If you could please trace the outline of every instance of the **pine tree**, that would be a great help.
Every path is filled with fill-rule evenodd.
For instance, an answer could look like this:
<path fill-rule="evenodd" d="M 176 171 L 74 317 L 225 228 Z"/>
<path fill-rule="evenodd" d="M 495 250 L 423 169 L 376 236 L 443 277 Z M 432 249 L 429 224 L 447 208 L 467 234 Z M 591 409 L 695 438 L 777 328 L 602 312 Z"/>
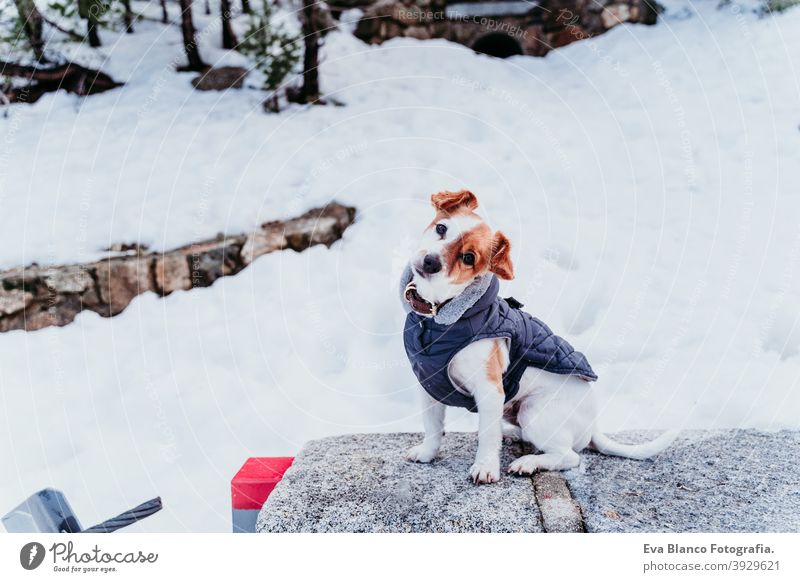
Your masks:
<path fill-rule="evenodd" d="M 181 11 L 181 25 L 184 48 L 188 61 L 188 65 L 182 68 L 183 70 L 196 71 L 202 71 L 208 68 L 201 58 L 197 44 L 195 30 L 192 15 L 192 0 L 179 0 Z"/>
<path fill-rule="evenodd" d="M 78 0 L 79 14 L 87 23 L 87 36 L 91 47 L 99 47 L 102 45 L 98 31 L 100 20 L 109 7 L 101 0 Z"/>
<path fill-rule="evenodd" d="M 34 53 L 35 58 L 39 61 L 44 60 L 43 21 L 42 16 L 35 4 L 34 0 L 14 0 L 29 43 Z"/>
<path fill-rule="evenodd" d="M 222 33 L 222 46 L 226 49 L 235 49 L 238 43 L 232 27 L 231 20 L 231 7 L 230 0 L 220 0 L 221 23 Z"/>
<path fill-rule="evenodd" d="M 271 93 L 265 104 L 265 108 L 272 111 L 279 111 L 279 88 L 286 78 L 296 67 L 299 62 L 300 52 L 300 43 L 298 37 L 288 32 L 281 26 L 271 24 L 272 10 L 268 0 L 262 0 L 263 7 L 261 13 L 255 12 L 250 16 L 250 21 L 246 36 L 239 46 L 239 50 L 253 59 L 256 67 L 264 76 L 263 88 Z"/>
<path fill-rule="evenodd" d="M 134 19 L 134 15 L 131 6 L 130 0 L 122 0 L 123 8 L 124 9 L 123 16 L 123 20 L 125 27 L 126 33 L 134 33 L 133 23 Z"/>
<path fill-rule="evenodd" d="M 320 97 L 318 75 L 319 32 L 318 25 L 317 0 L 303 0 L 303 31 L 305 47 L 304 51 L 303 80 L 302 98 L 305 103 L 311 103 L 318 102 Z"/>

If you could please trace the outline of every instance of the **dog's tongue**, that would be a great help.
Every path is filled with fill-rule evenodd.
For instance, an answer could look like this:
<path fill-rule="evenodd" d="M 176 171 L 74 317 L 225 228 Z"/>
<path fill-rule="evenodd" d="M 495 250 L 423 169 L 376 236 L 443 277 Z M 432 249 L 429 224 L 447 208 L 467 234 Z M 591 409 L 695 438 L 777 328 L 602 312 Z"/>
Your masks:
<path fill-rule="evenodd" d="M 428 315 L 433 313 L 433 305 L 423 299 L 417 294 L 415 285 L 413 283 L 409 283 L 406 288 L 404 294 L 405 299 L 416 313 L 424 315 Z"/>

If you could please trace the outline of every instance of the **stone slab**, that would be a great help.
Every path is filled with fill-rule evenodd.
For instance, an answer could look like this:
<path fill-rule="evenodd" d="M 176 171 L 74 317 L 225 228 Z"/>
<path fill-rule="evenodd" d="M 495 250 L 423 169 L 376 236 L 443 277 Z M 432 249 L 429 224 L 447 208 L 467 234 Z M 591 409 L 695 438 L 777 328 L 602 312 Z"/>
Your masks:
<path fill-rule="evenodd" d="M 685 431 L 667 450 L 654 459 L 638 461 L 583 451 L 581 467 L 560 473 L 543 473 L 531 478 L 504 476 L 498 484 L 475 486 L 467 477 L 477 442 L 475 433 L 447 433 L 439 458 L 431 465 L 414 464 L 403 460 L 406 449 L 420 441 L 420 434 L 377 434 L 336 437 L 307 443 L 262 510 L 257 525 L 258 531 L 383 532 L 517 532 L 572 531 L 606 532 L 800 532 L 800 432 L 782 431 L 730 430 L 726 431 Z M 653 438 L 657 433 L 629 432 L 612 435 L 615 440 L 635 443 Z M 504 445 L 503 467 L 523 452 L 518 445 Z"/>
<path fill-rule="evenodd" d="M 541 520 L 530 478 L 504 476 L 498 484 L 474 485 L 468 475 L 477 444 L 476 433 L 447 433 L 438 459 L 429 465 L 405 461 L 405 450 L 420 442 L 420 434 L 396 433 L 348 435 L 313 441 L 306 444 L 264 505 L 256 526 L 258 532 L 542 532 Z M 503 467 L 521 453 L 519 445 L 504 445 Z"/>
<path fill-rule="evenodd" d="M 587 532 L 800 532 L 800 432 L 767 432 L 752 430 L 730 430 L 726 431 L 685 431 L 672 446 L 653 460 L 638 461 L 606 456 L 587 451 L 583 452 L 581 468 L 563 472 L 572 494 L 582 507 Z M 655 435 L 642 432 L 614 434 L 615 439 L 626 442 L 641 442 Z"/>

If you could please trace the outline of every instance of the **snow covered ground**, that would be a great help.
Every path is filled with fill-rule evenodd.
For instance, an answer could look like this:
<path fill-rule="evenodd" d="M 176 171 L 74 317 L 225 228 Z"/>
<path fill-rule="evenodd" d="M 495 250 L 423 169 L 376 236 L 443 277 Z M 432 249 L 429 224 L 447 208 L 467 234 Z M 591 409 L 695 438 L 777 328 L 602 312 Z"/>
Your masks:
<path fill-rule="evenodd" d="M 347 432 L 418 430 L 417 388 L 403 351 L 396 281 L 418 233 L 430 221 L 429 193 L 466 186 L 480 197 L 484 216 L 513 239 L 517 278 L 502 287 L 587 354 L 599 377 L 604 428 L 713 427 L 800 428 L 800 106 L 800 8 L 763 19 L 733 3 L 718 10 L 714 2 L 672 2 L 657 27 L 620 26 L 604 36 L 554 51 L 545 58 L 490 59 L 445 41 L 397 40 L 369 47 L 342 31 L 326 37 L 321 78 L 324 91 L 346 107 L 291 108 L 277 116 L 261 113 L 263 94 L 252 88 L 223 94 L 195 92 L 173 65 L 183 61 L 178 28 L 142 21 L 133 36 L 104 32 L 105 71 L 127 83 L 124 88 L 82 100 L 67 94 L 49 95 L 33 106 L 13 107 L 0 126 L 0 266 L 90 260 L 111 243 L 138 241 L 163 250 L 224 231 L 237 233 L 333 199 L 359 207 L 358 221 L 333 248 L 267 255 L 238 276 L 219 281 L 213 287 L 167 297 L 141 296 L 121 316 L 108 320 L 86 312 L 67 328 L 0 334 L 0 513 L 44 485 L 64 489 L 86 526 L 159 494 L 166 509 L 137 527 L 147 531 L 204 531 L 229 529 L 229 480 L 246 456 L 292 454 L 308 439 Z M 204 59 L 238 65 L 242 57 L 217 50 L 218 29 L 200 36 Z M 454 412 L 449 427 L 470 430 L 475 418 Z"/>

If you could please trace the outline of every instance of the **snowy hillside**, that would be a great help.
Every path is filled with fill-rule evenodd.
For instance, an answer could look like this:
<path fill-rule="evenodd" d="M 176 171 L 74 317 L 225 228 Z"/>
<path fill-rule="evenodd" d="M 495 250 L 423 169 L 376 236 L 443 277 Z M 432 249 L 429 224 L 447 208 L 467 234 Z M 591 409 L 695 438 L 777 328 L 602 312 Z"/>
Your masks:
<path fill-rule="evenodd" d="M 491 59 L 449 42 L 400 39 L 369 47 L 342 30 L 326 36 L 321 81 L 324 93 L 344 103 L 344 107 L 291 108 L 275 116 L 261 112 L 262 93 L 252 88 L 220 94 L 195 92 L 187 75 L 172 71 L 182 51 L 178 28 L 142 21 L 133 35 L 107 33 L 104 70 L 127 85 L 83 100 L 64 93 L 48 95 L 32 106 L 13 107 L 0 125 L 0 267 L 90 260 L 111 243 L 137 241 L 162 250 L 223 232 L 241 232 L 333 200 L 359 208 L 358 220 L 333 248 L 267 255 L 237 276 L 164 299 L 145 294 L 113 320 L 85 312 L 67 328 L 0 334 L 0 514 L 45 485 L 63 489 L 86 526 L 158 494 L 166 509 L 137 527 L 147 531 L 224 531 L 230 527 L 229 480 L 247 456 L 291 455 L 308 439 L 347 432 L 420 430 L 416 384 L 403 351 L 396 281 L 416 238 L 432 217 L 427 196 L 438 190 L 468 188 L 479 196 L 484 216 L 512 239 L 517 278 L 502 287 L 587 355 L 597 373 L 604 428 L 719 427 L 800 428 L 800 42 L 800 8 L 762 18 L 734 3 L 719 9 L 714 2 L 671 2 L 657 27 L 620 26 L 601 37 L 553 51 L 546 58 Z M 215 48 L 219 34 L 202 35 L 203 55 L 214 64 L 242 64 L 242 57 Z M 453 412 L 449 427 L 471 430 L 475 418 Z"/>

